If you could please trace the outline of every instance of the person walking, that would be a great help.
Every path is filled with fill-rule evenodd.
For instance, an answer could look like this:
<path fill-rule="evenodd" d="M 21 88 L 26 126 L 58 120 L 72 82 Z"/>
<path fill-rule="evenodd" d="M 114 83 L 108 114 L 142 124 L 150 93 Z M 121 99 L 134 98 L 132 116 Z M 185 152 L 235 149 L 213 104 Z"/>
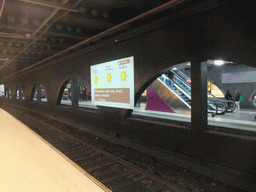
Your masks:
<path fill-rule="evenodd" d="M 236 107 L 237 111 L 240 111 L 240 105 L 241 97 L 240 99 L 241 95 L 240 93 L 237 89 L 235 92 L 235 101 L 237 108 Z"/>

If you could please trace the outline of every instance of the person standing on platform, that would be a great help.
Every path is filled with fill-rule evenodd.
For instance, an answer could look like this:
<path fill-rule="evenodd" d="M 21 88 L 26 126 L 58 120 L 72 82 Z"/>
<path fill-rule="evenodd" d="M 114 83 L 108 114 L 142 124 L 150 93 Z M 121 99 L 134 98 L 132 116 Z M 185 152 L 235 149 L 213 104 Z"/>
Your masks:
<path fill-rule="evenodd" d="M 238 111 L 240 111 L 240 101 L 242 101 L 240 92 L 237 90 L 235 92 L 235 101 L 237 108 Z"/>
<path fill-rule="evenodd" d="M 226 100 L 233 100 L 233 98 L 230 90 L 227 91 L 225 96 Z"/>

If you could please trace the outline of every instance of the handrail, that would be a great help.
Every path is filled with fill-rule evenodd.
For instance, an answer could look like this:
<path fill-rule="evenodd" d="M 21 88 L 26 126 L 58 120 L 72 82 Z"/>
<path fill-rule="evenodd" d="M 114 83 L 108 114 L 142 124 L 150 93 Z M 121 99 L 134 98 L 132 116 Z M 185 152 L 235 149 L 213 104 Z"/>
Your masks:
<path fill-rule="evenodd" d="M 174 73 L 177 73 L 180 77 L 181 75 L 181 79 L 182 78 L 186 81 L 187 80 L 191 80 L 191 78 L 186 74 L 179 69 L 177 68 L 171 70 L 174 71 L 178 71 Z M 185 78 L 184 79 L 184 77 L 185 77 Z"/>
<path fill-rule="evenodd" d="M 191 100 L 191 85 L 189 84 L 181 78 L 179 77 L 181 76 L 177 75 L 174 71 L 174 75 L 176 75 L 176 76 L 173 80 L 177 85 L 178 83 L 179 88 L 180 87 L 179 83 L 180 84 L 179 82 L 181 82 L 181 84 L 182 84 L 188 88 L 189 90 L 189 92 L 185 94 L 188 94 Z M 178 78 L 178 82 L 177 80 Z M 185 91 L 187 91 L 186 89 Z"/>
<path fill-rule="evenodd" d="M 172 70 L 171 71 L 172 73 L 177 76 L 182 80 L 180 81 L 184 81 L 183 82 L 186 86 L 190 87 L 191 90 L 191 85 L 185 80 L 181 77 L 180 76 L 179 74 Z"/>

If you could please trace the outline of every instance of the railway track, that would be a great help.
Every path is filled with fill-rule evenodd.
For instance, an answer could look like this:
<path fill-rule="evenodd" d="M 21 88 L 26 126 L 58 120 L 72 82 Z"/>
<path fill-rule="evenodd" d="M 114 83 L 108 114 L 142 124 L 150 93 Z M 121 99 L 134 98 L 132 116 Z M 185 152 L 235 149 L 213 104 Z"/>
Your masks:
<path fill-rule="evenodd" d="M 184 192 L 189 191 L 175 184 L 165 180 L 145 170 L 101 149 L 94 146 L 84 141 L 62 131 L 58 129 L 58 125 L 51 125 L 49 120 L 48 122 L 44 122 L 33 117 L 25 115 L 23 115 L 22 122 L 29 126 L 30 128 L 43 138 L 55 148 L 57 149 L 88 173 L 98 180 L 113 192 L 141 192 L 145 191 L 156 192 L 165 192 L 180 191 Z"/>
<path fill-rule="evenodd" d="M 136 151 L 119 147 L 94 136 L 54 120 L 29 112 L 25 114 L 13 109 L 8 108 L 4 110 L 11 110 L 11 114 L 20 120 L 62 153 L 87 172 L 107 187 L 112 191 L 125 192 L 145 192 L 165 192 L 180 191 L 185 192 L 189 191 L 193 192 L 218 191 L 238 192 L 244 191 L 225 184 L 213 180 L 204 176 L 176 166 L 163 162 L 153 160 Z"/>

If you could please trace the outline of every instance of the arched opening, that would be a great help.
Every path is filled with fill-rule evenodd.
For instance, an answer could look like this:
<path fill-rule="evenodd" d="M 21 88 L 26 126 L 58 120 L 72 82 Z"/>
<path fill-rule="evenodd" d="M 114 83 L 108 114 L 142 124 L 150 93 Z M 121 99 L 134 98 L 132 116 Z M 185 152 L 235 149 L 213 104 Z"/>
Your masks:
<path fill-rule="evenodd" d="M 133 114 L 147 115 L 148 116 L 168 119 L 186 122 L 191 122 L 191 82 L 190 78 L 187 73 L 187 71 L 190 71 L 190 62 L 181 64 L 172 66 L 162 71 L 162 72 L 151 78 L 149 80 L 143 87 L 141 91 L 140 90 L 141 94 L 138 99 L 134 109 Z"/>
<path fill-rule="evenodd" d="M 30 101 L 44 102 L 48 102 L 47 97 L 45 90 L 41 84 L 34 84 L 34 85 L 31 92 Z"/>
<path fill-rule="evenodd" d="M 20 99 L 25 100 L 25 98 L 23 90 L 21 86 L 19 86 L 16 88 L 15 97 L 16 99 Z"/>
<path fill-rule="evenodd" d="M 63 104 L 64 105 L 72 105 L 71 96 L 71 79 L 69 79 L 65 81 L 61 87 L 61 89 L 60 89 L 57 101 L 57 105 Z"/>

